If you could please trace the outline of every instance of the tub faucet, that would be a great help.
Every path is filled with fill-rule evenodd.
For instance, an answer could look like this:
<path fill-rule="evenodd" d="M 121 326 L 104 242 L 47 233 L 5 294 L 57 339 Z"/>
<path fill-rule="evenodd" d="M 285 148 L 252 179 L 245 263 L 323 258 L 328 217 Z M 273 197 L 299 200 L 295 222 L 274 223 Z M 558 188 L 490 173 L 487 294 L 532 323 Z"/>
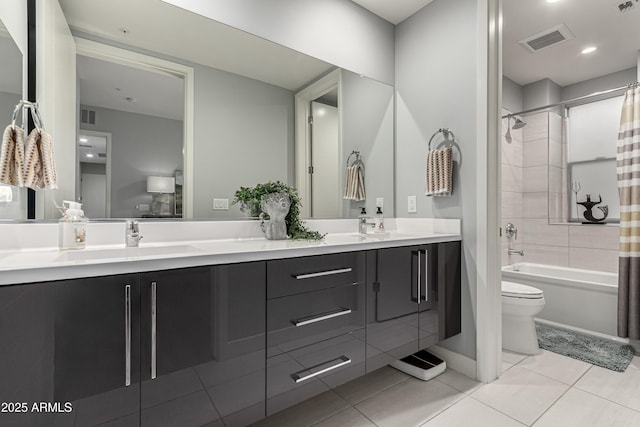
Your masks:
<path fill-rule="evenodd" d="M 139 225 L 138 221 L 132 220 L 127 220 L 126 223 L 125 239 L 126 247 L 139 247 L 139 242 L 142 237 L 139 232 Z"/>
<path fill-rule="evenodd" d="M 517 255 L 524 256 L 524 251 L 522 250 L 508 249 L 508 255 Z"/>

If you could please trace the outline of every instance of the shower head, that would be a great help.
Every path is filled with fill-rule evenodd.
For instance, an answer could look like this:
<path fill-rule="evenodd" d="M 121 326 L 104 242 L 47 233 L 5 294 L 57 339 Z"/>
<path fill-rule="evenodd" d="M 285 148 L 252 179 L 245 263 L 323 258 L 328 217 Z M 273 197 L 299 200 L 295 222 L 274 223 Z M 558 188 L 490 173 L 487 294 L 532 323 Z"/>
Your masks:
<path fill-rule="evenodd" d="M 528 124 L 522 120 L 516 117 L 514 125 L 512 127 L 513 130 L 521 129 L 522 128 Z"/>

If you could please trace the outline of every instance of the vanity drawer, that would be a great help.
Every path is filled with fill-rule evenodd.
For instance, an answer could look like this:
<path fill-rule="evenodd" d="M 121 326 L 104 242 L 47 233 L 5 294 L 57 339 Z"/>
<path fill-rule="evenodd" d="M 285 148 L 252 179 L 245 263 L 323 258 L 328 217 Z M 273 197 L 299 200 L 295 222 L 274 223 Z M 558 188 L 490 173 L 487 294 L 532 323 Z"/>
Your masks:
<path fill-rule="evenodd" d="M 363 375 L 365 371 L 365 345 L 361 334 L 354 333 L 343 335 L 267 359 L 267 416 Z"/>
<path fill-rule="evenodd" d="M 344 253 L 286 259 L 269 261 L 267 265 L 267 298 L 274 298 L 322 289 L 363 282 L 364 268 L 364 255 L 359 252 Z"/>
<path fill-rule="evenodd" d="M 276 348 L 282 352 L 286 352 L 346 333 L 364 328 L 365 322 L 365 285 L 344 285 L 336 288 L 332 288 L 279 298 L 267 300 L 267 348 Z"/>

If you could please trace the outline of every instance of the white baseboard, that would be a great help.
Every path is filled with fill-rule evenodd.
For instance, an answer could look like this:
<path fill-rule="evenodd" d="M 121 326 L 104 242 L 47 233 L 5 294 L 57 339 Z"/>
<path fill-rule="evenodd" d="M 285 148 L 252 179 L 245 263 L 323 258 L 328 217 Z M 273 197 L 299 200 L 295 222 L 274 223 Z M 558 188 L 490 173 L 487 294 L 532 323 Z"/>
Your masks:
<path fill-rule="evenodd" d="M 427 348 L 428 351 L 437 356 L 446 362 L 448 368 L 450 368 L 472 379 L 476 379 L 476 361 L 470 358 L 437 345 Z"/>

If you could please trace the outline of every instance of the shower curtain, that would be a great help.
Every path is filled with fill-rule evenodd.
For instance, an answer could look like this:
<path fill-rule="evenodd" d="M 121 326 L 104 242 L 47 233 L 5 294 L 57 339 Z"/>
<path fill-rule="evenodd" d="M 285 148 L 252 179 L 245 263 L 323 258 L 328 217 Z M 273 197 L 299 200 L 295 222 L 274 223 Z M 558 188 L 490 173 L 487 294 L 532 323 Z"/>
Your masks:
<path fill-rule="evenodd" d="M 620 241 L 618 291 L 618 336 L 634 339 L 640 339 L 640 87 L 637 83 L 630 86 L 626 93 L 622 109 L 617 147 L 617 174 L 620 203 Z"/>

